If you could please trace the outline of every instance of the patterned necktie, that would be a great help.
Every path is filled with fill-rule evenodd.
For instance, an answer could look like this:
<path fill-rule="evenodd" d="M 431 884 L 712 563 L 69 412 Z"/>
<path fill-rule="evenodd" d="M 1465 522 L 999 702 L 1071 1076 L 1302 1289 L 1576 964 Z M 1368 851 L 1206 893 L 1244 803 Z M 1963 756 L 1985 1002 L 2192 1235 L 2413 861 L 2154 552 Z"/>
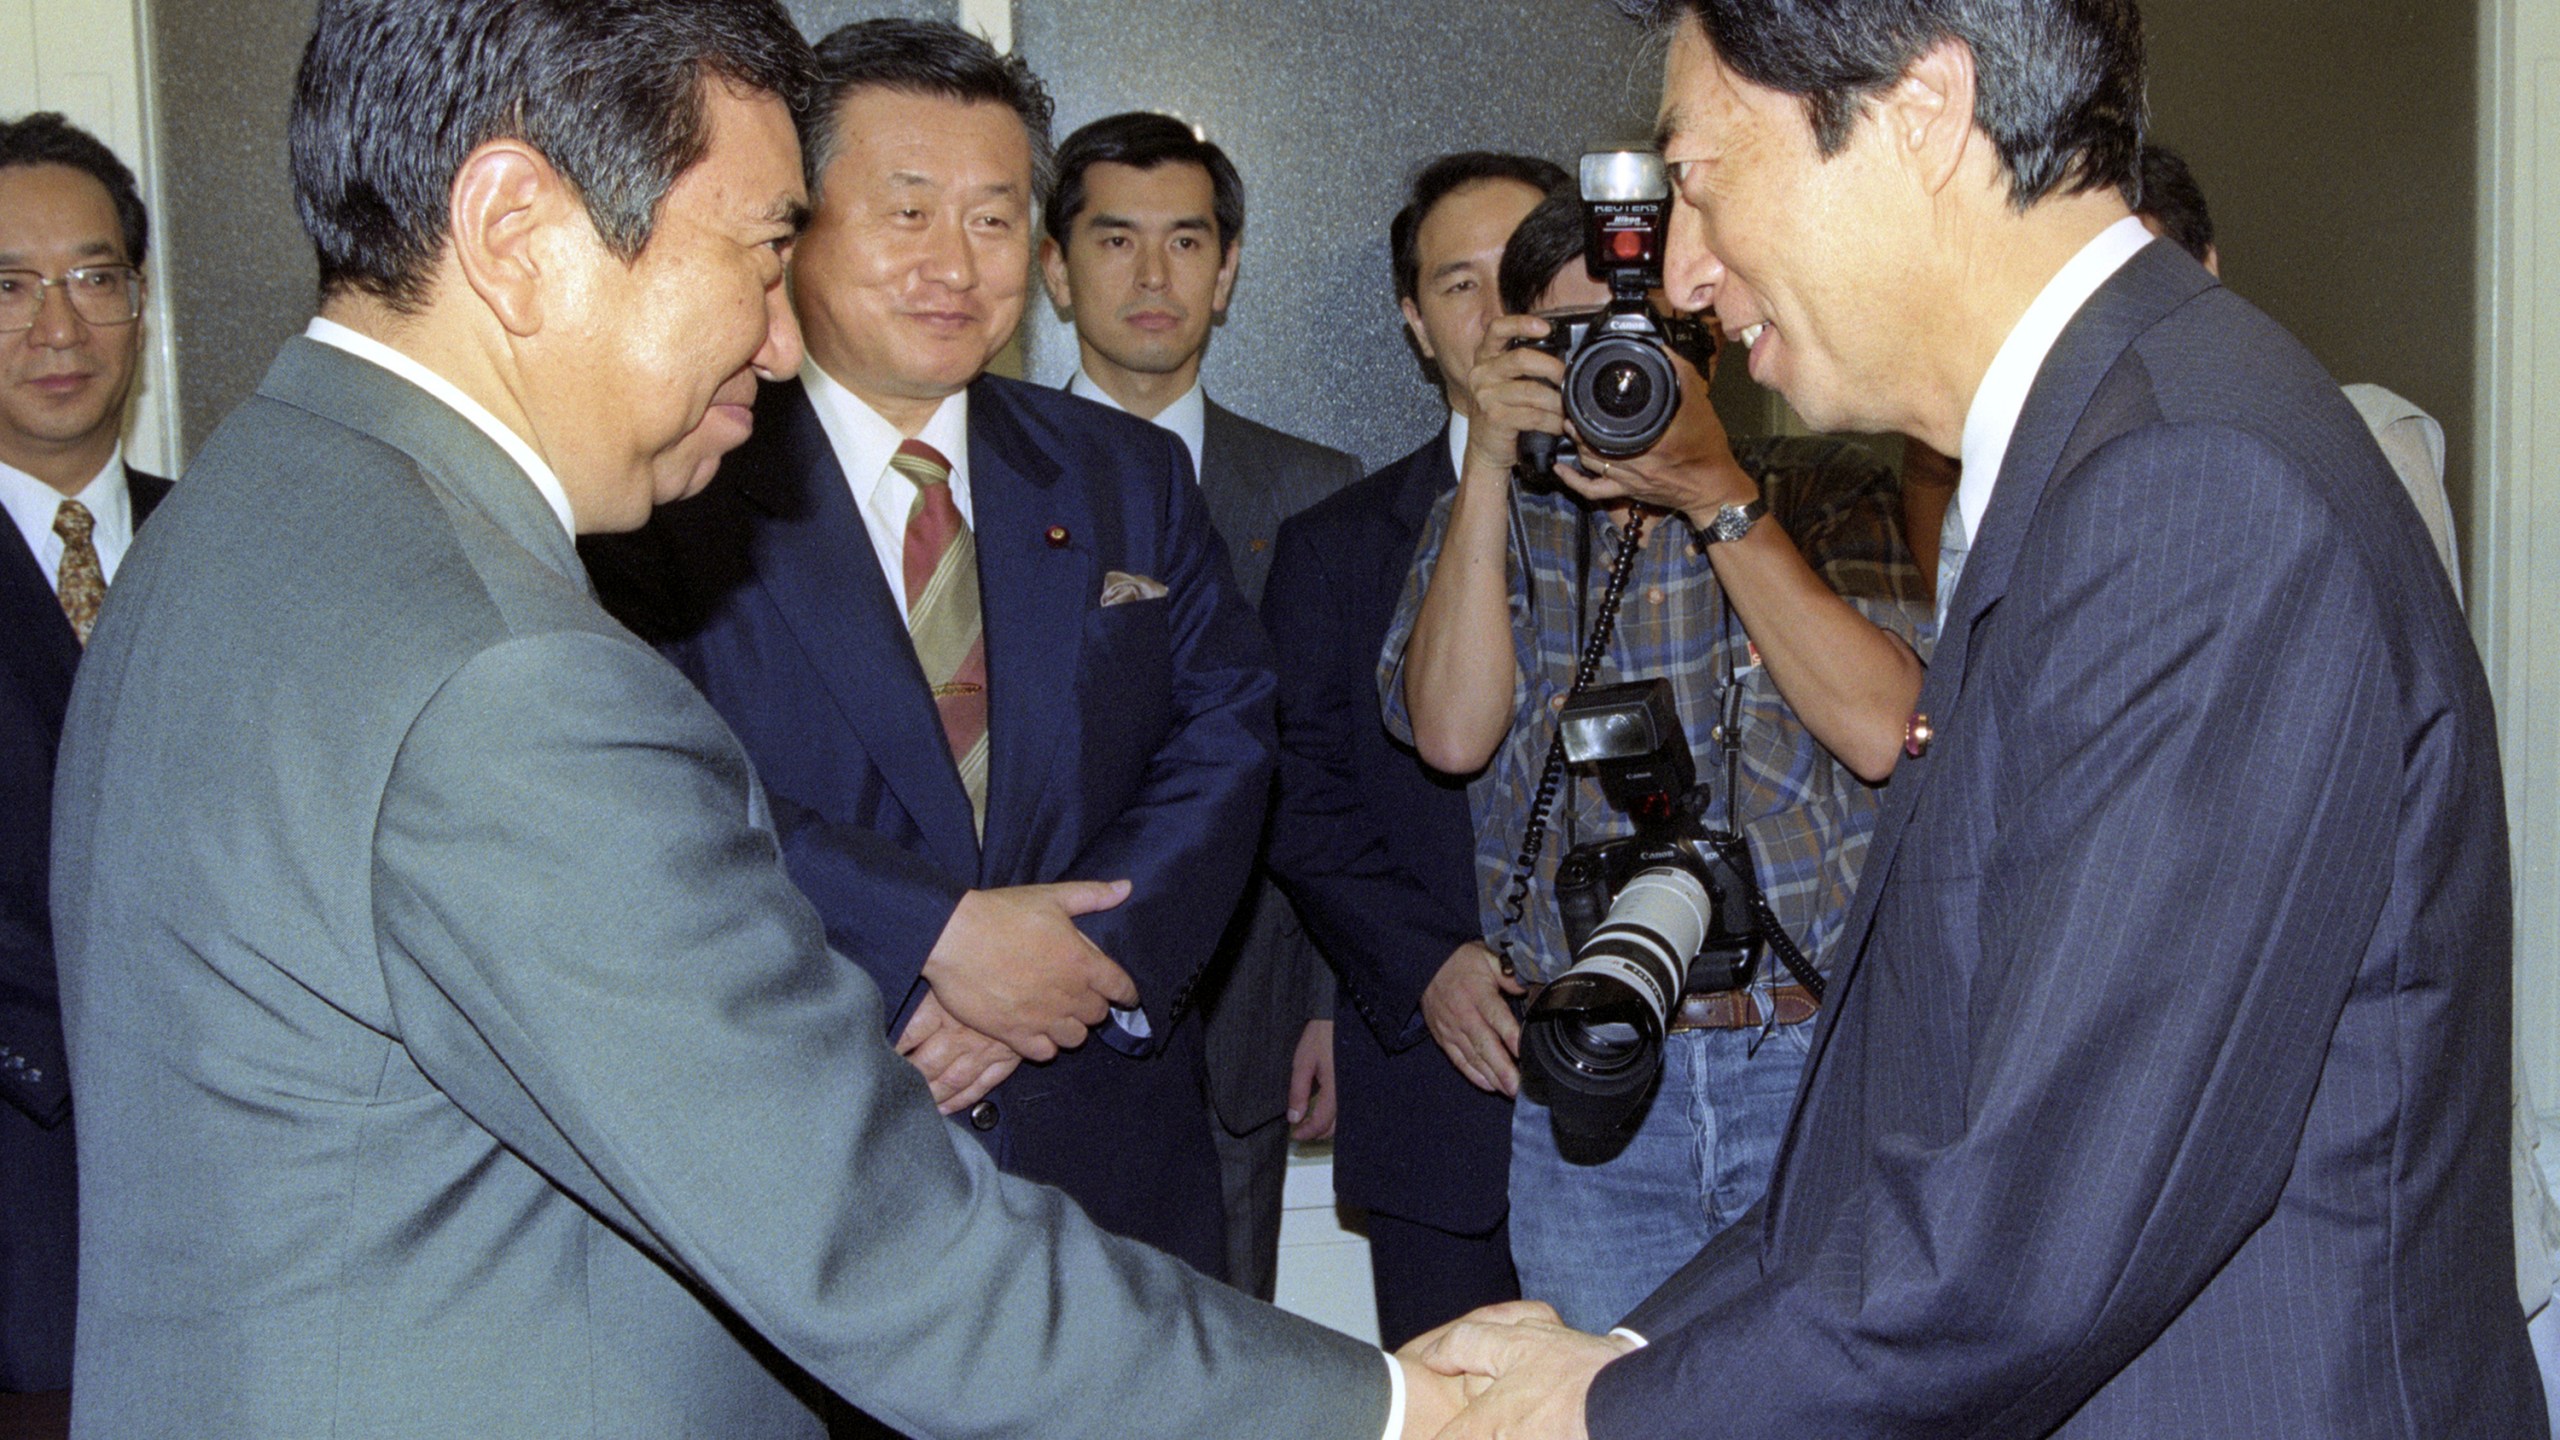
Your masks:
<path fill-rule="evenodd" d="M 86 646 L 108 589 L 93 541 L 94 519 L 81 502 L 66 500 L 58 508 L 52 529 L 65 543 L 58 570 L 58 600 L 81 645 Z"/>
<path fill-rule="evenodd" d="M 1969 539 L 1963 526 L 1961 507 L 1951 495 L 1941 530 L 1936 586 L 1937 626 L 1942 638 L 1951 608 L 1951 604 L 1969 549 Z"/>
<path fill-rule="evenodd" d="M 932 690 L 948 746 L 971 804 L 977 830 L 983 838 L 988 774 L 988 713 L 981 599 L 973 538 L 950 493 L 948 459 L 922 441 L 907 440 L 890 461 L 891 469 L 914 484 L 918 494 L 908 513 L 903 550 L 903 576 L 911 641 Z"/>

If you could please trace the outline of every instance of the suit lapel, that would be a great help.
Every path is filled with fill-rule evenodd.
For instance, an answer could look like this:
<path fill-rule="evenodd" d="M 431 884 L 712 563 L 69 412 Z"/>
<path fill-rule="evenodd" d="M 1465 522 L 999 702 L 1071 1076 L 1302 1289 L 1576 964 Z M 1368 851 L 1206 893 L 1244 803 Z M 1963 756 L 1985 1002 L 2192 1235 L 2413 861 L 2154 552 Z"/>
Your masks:
<path fill-rule="evenodd" d="M 953 764 L 931 693 L 836 454 L 798 381 L 768 385 L 758 405 L 756 453 L 739 470 L 741 496 L 770 517 L 757 531 L 752 573 L 818 672 L 829 694 L 903 808 L 917 824 L 936 860 L 951 874 L 976 874 L 979 847 L 969 801 Z"/>
<path fill-rule="evenodd" d="M 1240 545 L 1253 536 L 1274 534 L 1289 509 L 1276 478 L 1243 437 L 1236 416 L 1204 397 L 1202 469 L 1199 479 L 1205 503 L 1216 531 Z"/>
<path fill-rule="evenodd" d="M 170 490 L 171 482 L 162 478 L 135 471 L 128 467 L 126 472 L 134 526 L 137 533 Z"/>
<path fill-rule="evenodd" d="M 2155 243 L 2139 253 L 2103 285 L 2064 330 L 2030 389 L 1914 708 L 1932 719 L 1942 735 L 1967 721 L 1962 706 L 1974 628 L 2005 594 L 2012 570 L 2059 461 L 2103 380 L 2143 331 L 2213 282 L 2173 247 Z M 1808 1055 L 1798 1112 L 1782 1145 L 1770 1193 L 1768 1234 L 1774 1236 L 1780 1203 L 1778 1184 L 1814 1099 L 1813 1078 L 1822 1063 L 1870 941 L 1877 909 L 1911 819 L 1934 777 L 1935 767 L 1926 758 L 1904 762 L 1889 785 Z"/>
<path fill-rule="evenodd" d="M 969 423 L 969 480 L 985 622 L 990 710 L 990 773 L 982 880 L 992 884 L 1010 883 L 1031 838 L 1045 829 L 1045 807 L 1057 793 L 1050 761 L 1076 698 L 1083 626 L 1100 593 L 1100 566 L 1093 550 L 1095 522 L 1082 486 L 1059 483 L 1062 473 L 1033 437 L 1000 386 L 983 381 L 972 388 Z"/>

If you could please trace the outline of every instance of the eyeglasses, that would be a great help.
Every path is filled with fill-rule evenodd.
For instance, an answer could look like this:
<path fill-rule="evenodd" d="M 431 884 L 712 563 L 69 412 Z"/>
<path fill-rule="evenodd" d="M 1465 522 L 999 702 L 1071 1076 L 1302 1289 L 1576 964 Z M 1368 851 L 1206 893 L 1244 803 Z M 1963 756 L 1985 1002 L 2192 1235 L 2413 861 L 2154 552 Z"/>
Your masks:
<path fill-rule="evenodd" d="M 142 311 L 141 275 L 132 265 L 106 264 L 73 268 L 59 278 L 49 278 L 35 271 L 0 270 L 0 334 L 31 330 L 40 319 L 47 289 L 61 287 L 76 317 L 93 326 L 118 326 L 134 322 Z"/>

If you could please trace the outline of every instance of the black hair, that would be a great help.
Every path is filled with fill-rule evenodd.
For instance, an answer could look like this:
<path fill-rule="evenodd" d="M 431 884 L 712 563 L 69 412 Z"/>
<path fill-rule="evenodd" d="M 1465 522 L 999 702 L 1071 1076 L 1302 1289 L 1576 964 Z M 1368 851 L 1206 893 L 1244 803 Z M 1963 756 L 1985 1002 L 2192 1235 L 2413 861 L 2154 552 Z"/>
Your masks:
<path fill-rule="evenodd" d="M 2165 237 L 2182 247 L 2200 263 L 2205 263 L 2215 247 L 2215 228 L 2205 197 L 2184 158 L 2164 145 L 2146 144 L 2141 155 L 2140 192 L 2133 205 L 2138 214 L 2157 223 Z"/>
<path fill-rule="evenodd" d="M 1515 228 L 1503 251 L 1498 274 L 1498 290 L 1505 314 L 1534 314 L 1543 295 L 1569 264 L 1583 260 L 1587 245 L 1585 210 L 1577 188 L 1568 184 L 1552 190 Z"/>
<path fill-rule="evenodd" d="M 815 48 L 820 81 L 801 122 L 802 144 L 809 157 L 813 200 L 840 141 L 838 118 L 846 97 L 866 87 L 972 103 L 995 103 L 1011 109 L 1021 120 L 1029 136 L 1033 165 L 1032 198 L 1047 193 L 1055 162 L 1051 133 L 1054 105 L 1043 83 L 1019 56 L 999 54 L 986 40 L 949 22 L 888 18 L 849 23 L 828 34 Z"/>
<path fill-rule="evenodd" d="M 1435 207 L 1454 193 L 1476 183 L 1500 180 L 1517 182 L 1543 193 L 1571 183 L 1571 178 L 1561 166 L 1541 158 L 1503 152 L 1471 151 L 1443 155 L 1425 164 L 1411 184 L 1408 200 L 1390 224 L 1390 247 L 1396 293 L 1399 300 L 1415 300 L 1420 286 L 1420 258 L 1417 251 L 1419 229 Z"/>
<path fill-rule="evenodd" d="M 446 244 L 451 187 L 467 156 L 490 140 L 517 138 L 539 151 L 578 192 L 601 239 L 622 260 L 635 259 L 650 241 L 665 194 L 710 146 L 707 82 L 714 78 L 800 106 L 810 79 L 808 48 L 776 0 L 322 0 L 298 74 L 289 131 L 297 211 L 318 252 L 322 291 L 362 290 L 405 312 L 423 303 L 433 263 Z"/>
<path fill-rule="evenodd" d="M 101 141 L 57 112 L 34 112 L 14 121 L 0 122 L 0 169 L 58 164 L 96 178 L 108 194 L 118 219 L 126 262 L 138 267 L 145 262 L 149 233 L 148 216 L 132 171 Z"/>
<path fill-rule="evenodd" d="M 1132 111 L 1096 120 L 1073 132 L 1059 148 L 1055 160 L 1055 177 L 1042 210 L 1048 236 L 1064 246 L 1075 217 L 1086 207 L 1085 173 L 1097 163 L 1116 163 L 1145 171 L 1167 164 L 1194 164 L 1208 172 L 1213 192 L 1212 214 L 1222 253 L 1240 243 L 1245 220 L 1243 185 L 1233 164 L 1221 148 L 1195 134 L 1191 127 L 1170 116 Z"/>
<path fill-rule="evenodd" d="M 2009 176 L 2012 206 L 2021 211 L 2050 196 L 2113 188 L 2131 194 L 2147 120 L 2142 25 L 2136 0 L 1615 0 L 1628 15 L 1659 27 L 1694 17 L 1724 63 L 1744 79 L 1803 100 L 1822 156 L 1838 154 L 1869 99 L 1890 87 L 1932 46 L 1954 39 L 1971 49 L 1976 73 L 1975 123 L 1987 134 Z"/>
<path fill-rule="evenodd" d="M 1587 210 L 1575 183 L 1557 185 L 1513 230 L 1498 267 L 1497 290 L 1505 315 L 1535 314 L 1548 290 L 1570 266 L 1585 260 L 1589 237 Z M 1673 314 L 1663 320 L 1666 344 L 1703 374 L 1711 374 L 1719 346 L 1713 328 L 1696 317 Z"/>

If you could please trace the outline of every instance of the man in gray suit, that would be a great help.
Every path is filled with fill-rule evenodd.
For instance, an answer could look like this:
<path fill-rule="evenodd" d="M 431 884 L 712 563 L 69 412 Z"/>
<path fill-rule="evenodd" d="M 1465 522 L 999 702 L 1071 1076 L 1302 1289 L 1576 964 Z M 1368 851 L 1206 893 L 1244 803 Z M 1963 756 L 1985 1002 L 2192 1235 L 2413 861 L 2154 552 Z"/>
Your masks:
<path fill-rule="evenodd" d="M 1209 513 L 1247 599 L 1258 607 L 1279 523 L 1361 477 L 1355 458 L 1238 416 L 1207 397 L 1199 373 L 1213 327 L 1227 311 L 1237 272 L 1245 216 L 1242 182 L 1225 152 L 1170 116 L 1134 111 L 1091 122 L 1060 145 L 1044 214 L 1043 266 L 1051 294 L 1072 316 L 1081 362 L 1069 391 L 1153 421 L 1184 440 Z M 1288 1141 L 1328 1138 L 1334 1114 L 1331 977 L 1284 897 L 1259 870 L 1212 963 L 1217 987 L 1206 1003 L 1206 1057 L 1226 1216 L 1228 1279 L 1266 1300 L 1273 1296 Z"/>
<path fill-rule="evenodd" d="M 1380 1435 L 1409 1391 L 1375 1351 L 1255 1304 L 1089 1224 L 1059 1193 L 1003 1177 L 938 1118 L 922 1081 L 885 1046 L 877 986 L 826 948 L 818 919 L 785 877 L 761 789 L 738 743 L 686 681 L 592 603 L 571 534 L 636 527 L 655 504 L 700 489 L 745 433 L 757 384 L 801 363 L 782 277 L 807 200 L 789 104 L 807 83 L 807 50 L 771 0 L 325 0 L 301 70 L 291 130 L 298 205 L 322 259 L 323 313 L 216 435 L 127 562 L 83 666 L 63 744 L 54 897 L 85 1196 L 74 1432 L 83 1436 L 816 1436 L 830 1390 L 914 1435 Z M 1097 992 L 1035 1036 L 1001 1003 L 952 1002 L 968 1023 L 1023 1047 L 1073 1043 L 1107 1008 Z M 1403 1416 L 1427 1434 L 1450 1397 L 1432 1384 Z"/>

